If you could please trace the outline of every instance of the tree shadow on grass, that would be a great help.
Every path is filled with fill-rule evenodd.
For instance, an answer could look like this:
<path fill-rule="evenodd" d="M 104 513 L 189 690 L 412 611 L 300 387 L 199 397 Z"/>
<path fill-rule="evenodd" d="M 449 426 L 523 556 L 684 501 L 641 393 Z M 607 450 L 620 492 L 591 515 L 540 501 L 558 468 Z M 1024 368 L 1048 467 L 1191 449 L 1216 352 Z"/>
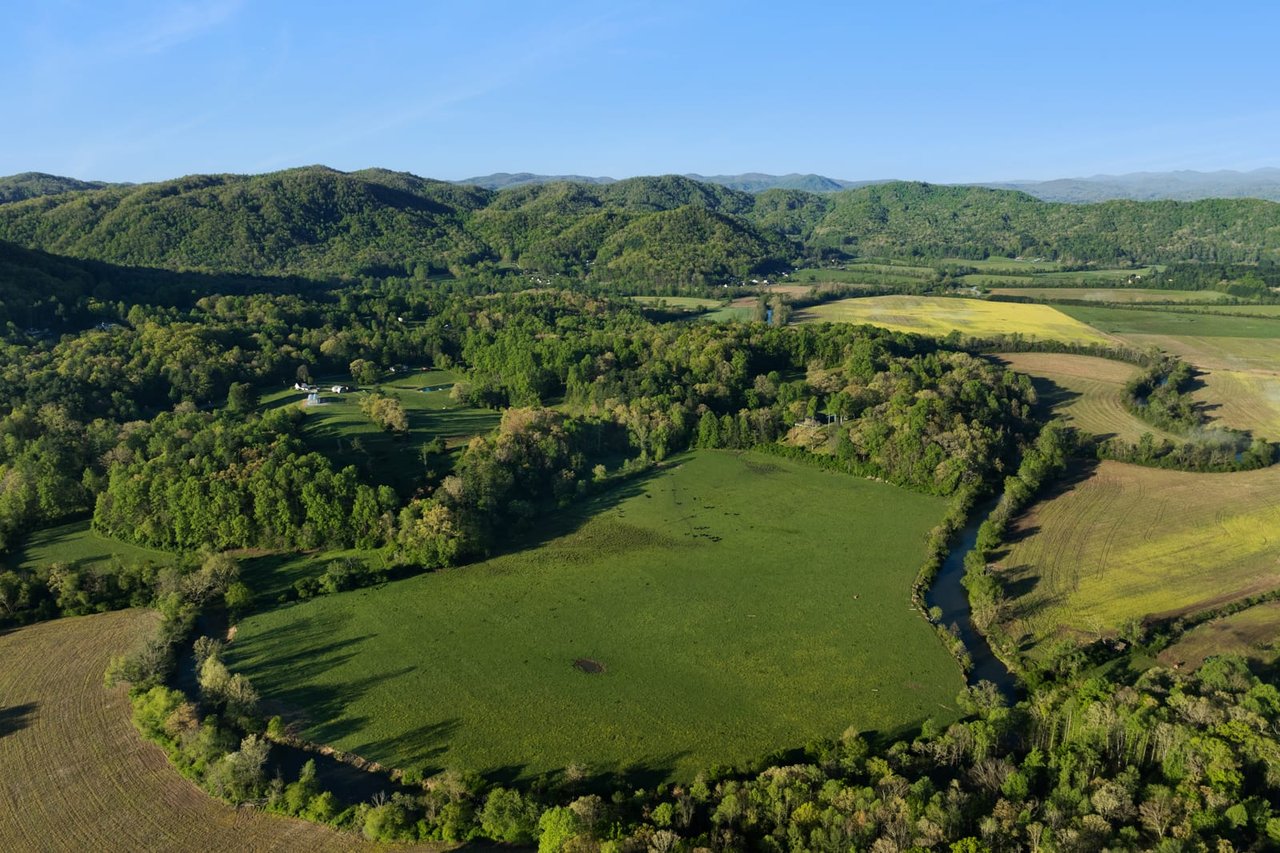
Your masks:
<path fill-rule="evenodd" d="M 575 533 L 594 518 L 645 492 L 646 484 L 669 473 L 680 462 L 676 461 L 659 467 L 651 468 L 630 476 L 562 510 L 552 510 L 540 516 L 521 530 L 517 530 L 504 542 L 496 543 L 489 558 L 536 549 L 551 541 Z"/>
<path fill-rule="evenodd" d="M 449 741 L 461 726 L 462 720 L 457 717 L 429 723 L 387 739 L 369 741 L 353 748 L 352 752 L 366 757 L 384 755 L 390 753 L 395 754 L 401 769 L 418 769 L 425 778 L 443 771 L 446 767 L 437 761 L 449 750 Z"/>
<path fill-rule="evenodd" d="M 17 705 L 7 706 L 0 709 L 0 738 L 4 737 L 26 728 L 34 721 L 38 707 L 38 703 L 30 702 Z"/>

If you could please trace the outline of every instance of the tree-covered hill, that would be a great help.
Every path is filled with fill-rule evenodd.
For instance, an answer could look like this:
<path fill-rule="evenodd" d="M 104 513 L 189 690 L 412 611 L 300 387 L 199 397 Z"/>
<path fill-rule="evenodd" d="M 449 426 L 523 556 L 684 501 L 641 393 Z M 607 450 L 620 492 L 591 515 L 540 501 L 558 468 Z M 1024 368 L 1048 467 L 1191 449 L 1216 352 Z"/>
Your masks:
<path fill-rule="evenodd" d="M 1186 202 L 1161 201 L 1149 202 L 1116 201 L 1090 205 L 1073 205 L 1043 202 L 1021 192 L 900 182 L 854 189 L 832 196 L 832 210 L 818 222 L 808 240 L 812 246 L 839 248 L 851 254 L 981 258 L 986 256 L 1031 254 L 1082 261 L 1164 262 L 1185 259 L 1213 261 L 1253 261 L 1280 256 L 1280 203 L 1245 199 Z"/>
<path fill-rule="evenodd" d="M 23 200 L 37 197 L 86 190 L 99 189 L 109 186 L 106 182 L 84 181 L 72 178 L 36 172 L 26 172 L 0 178 L 0 204 Z"/>
<path fill-rule="evenodd" d="M 639 219 L 611 236 L 602 246 L 595 260 L 594 279 L 668 286 L 702 285 L 733 279 L 741 279 L 755 272 L 764 272 L 785 264 L 789 253 L 786 244 L 775 234 L 760 231 L 741 218 L 692 205 L 688 205 Z"/>
<path fill-rule="evenodd" d="M 753 194 L 673 175 L 594 184 L 565 182 L 521 185 L 499 192 L 378 169 L 347 173 L 315 166 L 255 176 L 205 175 L 135 186 L 116 185 L 0 205 L 0 240 L 56 254 L 123 265 L 220 274 L 334 276 L 420 276 L 442 270 L 491 282 L 519 269 L 625 284 L 722 283 L 774 266 L 821 256 L 911 256 L 927 259 L 1028 255 L 1106 264 L 1180 261 L 1251 262 L 1280 259 L 1280 204 L 1244 199 L 1185 202 L 1111 202 L 1089 205 L 1048 203 L 1016 191 L 896 182 L 821 194 L 777 188 Z"/>
<path fill-rule="evenodd" d="M 420 266 L 475 262 L 488 251 L 463 229 L 464 214 L 488 201 L 487 191 L 378 170 L 346 175 L 320 166 L 255 176 L 205 175 L 131 187 L 113 187 L 72 196 L 48 196 L 4 206 L 0 224 L 0 239 L 75 257 L 173 269 L 257 273 L 407 272 Z"/>

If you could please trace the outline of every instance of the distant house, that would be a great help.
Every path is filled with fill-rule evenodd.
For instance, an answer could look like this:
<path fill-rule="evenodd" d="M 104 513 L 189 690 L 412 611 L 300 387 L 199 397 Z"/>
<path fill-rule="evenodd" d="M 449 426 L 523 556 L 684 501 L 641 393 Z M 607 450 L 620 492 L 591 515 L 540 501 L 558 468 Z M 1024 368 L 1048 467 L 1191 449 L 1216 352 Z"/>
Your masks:
<path fill-rule="evenodd" d="M 332 393 L 339 394 L 345 393 L 350 390 L 348 386 L 342 385 L 335 385 L 331 387 Z"/>

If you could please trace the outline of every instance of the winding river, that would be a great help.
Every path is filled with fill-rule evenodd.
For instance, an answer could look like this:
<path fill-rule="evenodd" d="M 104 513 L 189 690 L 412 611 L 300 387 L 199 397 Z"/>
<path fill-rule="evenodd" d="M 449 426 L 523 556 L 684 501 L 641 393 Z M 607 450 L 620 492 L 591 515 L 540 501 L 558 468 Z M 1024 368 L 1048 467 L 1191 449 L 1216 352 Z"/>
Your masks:
<path fill-rule="evenodd" d="M 953 544 L 925 598 L 927 607 L 939 607 L 942 612 L 942 625 L 955 627 L 972 660 L 972 667 L 968 675 L 970 685 L 983 680 L 992 682 L 1009 701 L 1015 700 L 1019 689 L 1016 679 L 995 655 L 985 638 L 973 625 L 967 592 L 962 583 L 965 572 L 964 558 L 975 545 L 979 528 L 997 501 L 993 499 L 975 508 L 968 523 L 957 533 Z"/>

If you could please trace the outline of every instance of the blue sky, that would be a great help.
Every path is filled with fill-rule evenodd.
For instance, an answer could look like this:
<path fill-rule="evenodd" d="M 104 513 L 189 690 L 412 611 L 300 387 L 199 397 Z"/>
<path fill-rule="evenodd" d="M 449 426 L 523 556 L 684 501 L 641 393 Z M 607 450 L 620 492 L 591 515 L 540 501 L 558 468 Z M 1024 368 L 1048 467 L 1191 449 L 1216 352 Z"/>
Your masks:
<path fill-rule="evenodd" d="M 260 172 L 317 162 L 346 170 L 376 165 L 449 180 L 502 170 L 615 176 L 664 173 L 813 172 L 849 179 L 896 177 L 944 182 L 1073 176 L 1145 170 L 1251 168 L 1280 165 L 1280 77 L 1272 43 L 1280 25 L 1280 3 L 1010 2 L 979 0 L 821 3 L 737 2 L 384 2 L 352 3 L 221 0 L 190 2 L 6 1 L 0 9 L 3 135 L 0 174 L 36 170 L 96 179 L 142 181 L 200 172 Z"/>

